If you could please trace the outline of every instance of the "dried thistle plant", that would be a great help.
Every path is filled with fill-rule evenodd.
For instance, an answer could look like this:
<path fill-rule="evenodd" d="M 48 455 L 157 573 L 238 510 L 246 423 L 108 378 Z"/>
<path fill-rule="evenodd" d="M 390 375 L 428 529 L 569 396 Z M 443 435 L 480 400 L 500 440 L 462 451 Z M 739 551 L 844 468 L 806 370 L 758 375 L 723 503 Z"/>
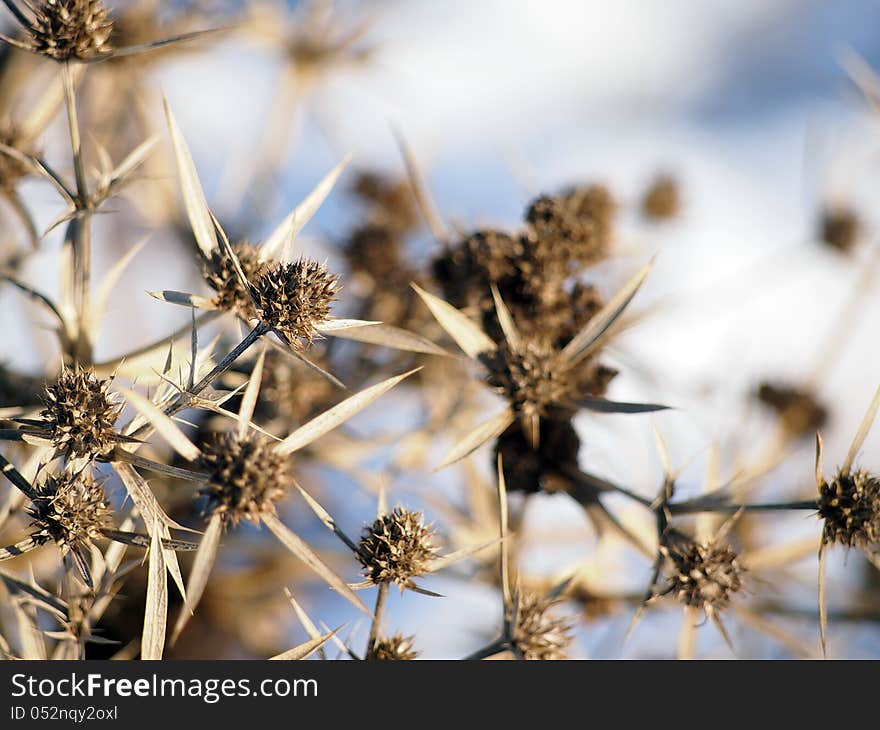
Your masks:
<path fill-rule="evenodd" d="M 699 627 L 709 623 L 712 651 L 741 650 L 740 630 L 751 631 L 798 657 L 817 654 L 803 639 L 803 612 L 784 591 L 803 557 L 819 553 L 819 632 L 824 652 L 829 622 L 876 619 L 876 597 L 868 588 L 826 600 L 825 562 L 832 545 L 855 549 L 877 566 L 880 547 L 880 476 L 855 462 L 880 405 L 879 390 L 841 466 L 826 476 L 817 437 L 816 494 L 800 502 L 748 499 L 752 488 L 786 488 L 775 467 L 796 458 L 803 438 L 830 426 L 830 404 L 820 400 L 828 358 L 796 387 L 784 376 L 762 382 L 751 396 L 774 413 L 781 435 L 748 458 L 749 427 L 738 424 L 710 452 L 701 493 L 679 498 L 691 479 L 685 466 L 675 471 L 657 426 L 663 480 L 659 495 L 643 495 L 632 456 L 640 438 L 609 429 L 593 444 L 582 437 L 580 414 L 660 413 L 665 406 L 611 399 L 631 374 L 676 401 L 675 378 L 654 377 L 618 336 L 640 321 L 631 309 L 653 267 L 649 264 L 615 287 L 632 246 L 632 220 L 664 221 L 681 215 L 682 195 L 675 177 L 661 174 L 633 201 L 597 182 L 533 192 L 513 227 L 442 221 L 412 150 L 396 132 L 407 177 L 361 168 L 349 178 L 343 225 L 327 225 L 328 262 L 300 243 L 302 233 L 346 172 L 347 156 L 278 221 L 268 225 L 288 186 L 287 152 L 302 112 L 324 129 L 323 90 L 328 80 L 367 66 L 378 50 L 366 23 L 319 0 L 292 12 L 262 4 L 234 17 L 198 2 L 173 7 L 155 0 L 128 3 L 117 12 L 100 0 L 3 0 L 16 29 L 0 54 L 0 195 L 3 205 L 0 281 L 49 325 L 40 368 L 23 366 L 11 346 L 0 369 L 0 468 L 9 486 L 0 491 L 0 655 L 14 659 L 158 658 L 231 653 L 295 660 L 409 661 L 438 641 L 427 624 L 414 637 L 394 626 L 392 586 L 455 608 L 460 589 L 477 583 L 496 595 L 498 633 L 466 658 L 567 659 L 592 652 L 596 617 L 613 633 L 619 614 L 673 607 L 682 617 L 677 656 L 695 657 Z M 222 226 L 205 195 L 191 151 L 166 103 L 163 132 L 152 72 L 219 20 L 234 45 L 245 34 L 270 48 L 281 70 L 259 138 L 216 195 Z M 196 267 L 192 292 L 161 289 L 152 296 L 189 309 L 187 325 L 122 353 L 102 325 L 107 311 L 125 305 L 132 338 L 151 315 L 128 308 L 135 287 L 122 275 L 145 248 L 162 287 L 166 272 L 154 264 L 165 233 L 173 234 Z M 860 266 L 869 226 L 855 204 L 840 198 L 819 210 L 816 238 Z M 328 627 L 285 592 L 307 639 L 292 643 L 279 586 L 288 584 L 319 605 L 343 597 L 369 624 Z M 823 353 L 842 353 L 857 309 L 874 285 L 875 258 L 869 259 Z M 849 59 L 848 69 L 875 113 L 880 84 L 866 65 Z M 161 181 L 174 178 L 154 146 L 169 131 L 181 211 Z M 805 538 L 788 542 L 782 515 L 816 514 Z M 469 456 L 488 445 L 497 461 L 497 485 L 491 485 Z M 31 183 L 45 184 L 61 204 L 43 220 L 44 199 L 31 194 Z M 547 507 L 560 497 L 574 509 L 571 526 Z M 375 514 L 358 514 L 361 491 L 378 502 Z M 438 458 L 447 471 L 435 483 L 424 471 Z M 135 226 L 161 234 L 132 246 Z M 436 451 L 457 431 L 465 434 L 444 456 Z M 768 526 L 750 517 L 754 512 L 781 517 Z M 487 420 L 484 394 L 501 404 Z M 448 336 L 464 357 L 437 343 Z M 387 507 L 389 492 L 408 506 Z M 327 546 L 322 528 L 339 540 Z M 532 518 L 546 509 L 548 525 Z M 640 237 L 660 228 L 638 226 Z"/>

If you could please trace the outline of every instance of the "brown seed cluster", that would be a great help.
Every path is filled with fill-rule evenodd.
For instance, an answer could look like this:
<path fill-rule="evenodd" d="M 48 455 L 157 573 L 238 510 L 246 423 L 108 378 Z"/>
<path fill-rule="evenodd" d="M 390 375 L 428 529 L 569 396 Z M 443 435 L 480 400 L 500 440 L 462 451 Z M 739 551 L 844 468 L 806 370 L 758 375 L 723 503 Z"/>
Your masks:
<path fill-rule="evenodd" d="M 338 389 L 324 377 L 309 369 L 295 366 L 289 358 L 271 355 L 267 358 L 261 388 L 261 396 L 257 405 L 258 416 L 269 421 L 279 419 L 289 430 L 330 407 L 338 400 Z M 320 358 L 316 364 L 325 368 L 330 367 Z"/>
<path fill-rule="evenodd" d="M 365 659 L 375 661 L 408 661 L 418 659 L 419 653 L 413 646 L 414 637 L 397 633 L 391 636 L 380 638 L 370 647 Z"/>
<path fill-rule="evenodd" d="M 542 491 L 554 491 L 558 485 L 555 475 L 569 468 L 577 470 L 581 440 L 569 419 L 541 419 L 539 435 L 540 449 L 534 449 L 521 428 L 513 427 L 504 432 L 496 442 L 495 457 L 501 455 L 508 490 L 535 493 Z"/>
<path fill-rule="evenodd" d="M 813 434 L 826 423 L 828 416 L 828 411 L 812 394 L 804 390 L 783 384 L 767 382 L 760 384 L 756 395 L 760 401 L 776 412 L 786 430 L 793 436 L 801 437 Z"/>
<path fill-rule="evenodd" d="M 105 455 L 112 451 L 119 439 L 114 426 L 123 406 L 109 393 L 112 379 L 99 379 L 90 371 L 77 369 L 63 369 L 56 383 L 46 388 L 45 407 L 41 413 L 42 425 L 40 429 L 51 440 L 56 451 L 66 457 L 85 457 L 90 459 Z"/>
<path fill-rule="evenodd" d="M 296 262 L 278 265 L 263 269 L 253 282 L 252 289 L 259 319 L 296 341 L 311 342 L 318 333 L 316 327 L 327 320 L 339 289 L 337 276 L 329 272 L 326 266 L 311 260 L 301 258 Z"/>
<path fill-rule="evenodd" d="M 854 209 L 843 205 L 834 205 L 823 210 L 819 222 L 819 234 L 821 242 L 842 253 L 847 253 L 851 251 L 859 240 L 862 227 L 860 217 Z"/>
<path fill-rule="evenodd" d="M 660 221 L 674 218 L 679 214 L 681 205 L 680 194 L 678 183 L 672 176 L 664 174 L 658 176 L 651 184 L 642 198 L 641 207 L 643 216 L 649 220 Z"/>
<path fill-rule="evenodd" d="M 745 569 L 736 552 L 728 545 L 710 541 L 701 543 L 690 539 L 678 533 L 673 533 L 666 536 L 660 552 L 666 557 L 667 566 L 668 592 L 685 605 L 701 609 L 708 607 L 718 610 L 725 608 L 733 596 L 742 589 Z"/>
<path fill-rule="evenodd" d="M 233 262 L 225 252 L 217 252 L 212 259 L 203 262 L 203 274 L 207 282 L 216 293 L 214 303 L 220 310 L 236 312 L 248 320 L 257 316 L 251 298 L 237 275 Z M 259 249 L 245 241 L 232 245 L 246 279 L 252 283 L 267 266 L 259 260 Z"/>
<path fill-rule="evenodd" d="M 203 447 L 198 467 L 208 473 L 208 479 L 199 493 L 207 497 L 206 515 L 220 514 L 226 527 L 235 527 L 243 519 L 257 524 L 263 515 L 275 514 L 275 504 L 285 496 L 290 481 L 288 459 L 275 451 L 269 443 L 253 433 L 240 437 L 233 433 L 222 433 L 217 435 Z"/>
<path fill-rule="evenodd" d="M 100 0 L 45 0 L 40 3 L 27 3 L 32 10 L 33 19 L 26 29 L 30 50 L 61 62 L 71 60 L 90 61 L 110 54 L 113 50 L 110 40 L 113 24 L 109 11 Z"/>
<path fill-rule="evenodd" d="M 425 525 L 423 515 L 398 506 L 393 512 L 381 516 L 365 529 L 358 545 L 357 557 L 363 568 L 364 575 L 375 584 L 395 583 L 402 589 L 413 586 L 412 580 L 428 572 L 432 561 L 436 556 L 436 548 L 433 543 L 434 533 L 432 525 Z"/>
<path fill-rule="evenodd" d="M 570 403 L 579 396 L 602 397 L 617 371 L 600 364 L 598 351 L 571 368 L 563 368 L 553 358 L 605 304 L 596 287 L 574 279 L 574 275 L 608 255 L 613 241 L 615 201 L 604 185 L 590 185 L 534 200 L 527 209 L 523 229 L 511 234 L 495 230 L 478 231 L 461 239 L 433 262 L 433 274 L 447 301 L 456 306 L 478 311 L 483 329 L 499 348 L 483 360 L 489 371 L 488 383 L 511 402 L 521 417 L 499 440 L 510 489 L 532 491 L 547 483 L 555 464 L 575 462 L 579 443 L 573 428 L 561 423 L 546 428 L 543 418 L 570 421 L 577 409 Z M 512 316 L 524 345 L 518 353 L 509 348 L 496 314 L 490 286 L 495 285 Z M 531 437 L 535 414 L 541 417 L 541 446 L 537 451 Z M 562 452 L 548 451 L 550 442 L 564 448 Z M 542 439 L 547 428 L 552 432 L 547 442 Z"/>
<path fill-rule="evenodd" d="M 859 470 L 852 472 L 838 474 L 836 478 L 821 485 L 819 490 L 820 494 L 818 516 L 824 520 L 823 539 L 826 543 L 835 543 L 850 547 L 857 547 L 864 550 L 876 551 L 880 545 L 880 479 L 864 470 Z"/>
<path fill-rule="evenodd" d="M 512 640 L 516 648 L 525 660 L 562 660 L 567 659 L 566 651 L 573 638 L 571 634 L 573 622 L 570 618 L 555 616 L 553 612 L 554 602 L 535 593 L 525 591 L 520 598 L 516 624 L 513 628 Z"/>
<path fill-rule="evenodd" d="M 91 541 L 102 537 L 102 531 L 111 527 L 111 510 L 106 500 L 103 486 L 88 475 L 72 475 L 65 472 L 57 476 L 47 476 L 44 482 L 36 488 L 36 496 L 28 511 L 33 520 L 30 526 L 35 529 L 31 536 L 41 542 L 53 541 L 64 551 L 90 545 Z"/>

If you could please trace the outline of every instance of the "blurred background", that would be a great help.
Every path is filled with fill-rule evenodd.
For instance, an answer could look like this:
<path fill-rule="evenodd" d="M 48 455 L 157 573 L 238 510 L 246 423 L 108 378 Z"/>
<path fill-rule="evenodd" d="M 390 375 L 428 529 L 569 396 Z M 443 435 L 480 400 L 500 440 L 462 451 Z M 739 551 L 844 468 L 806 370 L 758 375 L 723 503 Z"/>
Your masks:
<path fill-rule="evenodd" d="M 585 415 L 577 421 L 590 471 L 652 498 L 664 479 L 652 429 L 655 424 L 667 441 L 683 497 L 699 493 L 713 443 L 726 478 L 773 449 L 778 416 L 755 396 L 762 382 L 808 389 L 828 411 L 823 430 L 828 470 L 841 461 L 880 378 L 877 213 L 872 198 L 880 181 L 880 140 L 870 67 L 880 67 L 879 5 L 869 0 L 743 0 L 737 3 L 544 0 L 338 2 L 330 3 L 146 3 L 159 28 L 231 26 L 203 40 L 117 65 L 90 66 L 80 90 L 95 128 L 107 132 L 122 105 L 137 113 L 111 137 L 126 151 L 152 132 L 160 139 L 155 165 L 95 225 L 96 268 L 103 271 L 148 233 L 150 237 L 112 296 L 96 357 L 109 360 L 185 326 L 190 314 L 147 297 L 149 289 L 205 290 L 181 230 L 185 230 L 160 102 L 165 95 L 191 147 L 210 204 L 231 234 L 258 242 L 347 153 L 353 158 L 339 185 L 304 232 L 301 249 L 345 272 L 343 242 L 363 211 L 349 191 L 359 171 L 375 171 L 403 181 L 406 172 L 394 131 L 407 140 L 441 217 L 453 230 L 518 227 L 529 200 L 586 182 L 606 185 L 618 203 L 614 258 L 586 275 L 607 295 L 655 254 L 655 269 L 633 307 L 645 317 L 615 341 L 608 361 L 620 369 L 609 396 L 669 403 L 675 410 L 644 418 Z M 530 574 L 556 576 L 578 568 L 592 593 L 629 599 L 566 604 L 566 611 L 583 614 L 572 655 L 578 657 L 673 656 L 682 613 L 674 604 L 653 607 L 628 640 L 623 640 L 650 575 L 650 562 L 614 535 L 599 537 L 579 506 L 561 493 L 531 496 L 521 522 L 521 564 Z M 256 530 L 245 528 L 235 540 L 246 552 L 227 550 L 205 611 L 175 655 L 263 656 L 273 646 L 305 638 L 281 590 L 289 586 L 312 617 L 365 632 L 348 606 L 291 564 L 271 565 Z M 351 534 L 376 511 L 375 475 L 386 479 L 390 502 L 423 509 L 442 535 L 456 537 L 448 504 L 463 504 L 464 481 L 493 482 L 490 449 L 475 453 L 468 468 L 431 472 L 456 434 L 447 432 L 425 460 L 399 474 L 386 472 L 389 447 L 372 451 L 356 475 L 315 459 L 303 465 L 302 479 Z M 445 599 L 392 591 L 387 627 L 411 635 L 426 658 L 457 658 L 474 651 L 498 633 L 500 618 L 498 590 L 466 566 L 424 581 Z M 752 580 L 746 601 L 759 602 L 770 628 L 733 620 L 728 628 L 739 657 L 785 657 L 797 654 L 797 639 L 816 651 L 816 557 L 813 549 Z M 828 569 L 832 653 L 852 657 L 880 657 L 880 581 L 861 553 L 833 550 Z M 0 308 L 3 365 L 20 372 L 47 373 L 58 360 L 49 334 L 32 331 L 41 318 L 29 301 L 3 290 Z M 810 436 L 788 442 L 781 463 L 765 470 L 748 498 L 760 501 L 814 497 L 813 448 Z M 404 391 L 353 421 L 352 440 L 407 435 L 426 406 Z M 763 545 L 797 544 L 818 535 L 818 522 L 807 512 L 749 517 L 748 539 Z M 47 291 L 57 290 L 58 230 L 25 265 L 25 278 Z M 26 181 L 20 189 L 41 231 L 60 213 L 57 197 L 46 183 Z M 660 175 L 674 183 L 674 216 L 645 215 L 645 194 Z M 40 136 L 46 156 L 68 173 L 63 113 Z M 287 517 L 329 554 L 338 548 L 297 500 Z M 440 251 L 427 230 L 407 238 L 406 258 L 419 271 Z M 626 502 L 611 500 L 622 521 L 644 535 L 653 529 L 650 515 Z M 700 656 L 732 656 L 711 625 L 698 633 Z M 843 245 L 822 227 L 833 212 L 853 226 Z M 55 71 L 46 61 L 32 61 L 31 86 L 43 86 Z M 859 463 L 880 468 L 880 441 L 869 437 Z M 7 210 L 3 223 L 9 250 L 21 244 L 20 228 Z M 136 3 L 109 3 L 143 31 Z M 337 315 L 359 316 L 344 290 Z M 101 75 L 123 74 L 110 93 L 100 87 Z"/>

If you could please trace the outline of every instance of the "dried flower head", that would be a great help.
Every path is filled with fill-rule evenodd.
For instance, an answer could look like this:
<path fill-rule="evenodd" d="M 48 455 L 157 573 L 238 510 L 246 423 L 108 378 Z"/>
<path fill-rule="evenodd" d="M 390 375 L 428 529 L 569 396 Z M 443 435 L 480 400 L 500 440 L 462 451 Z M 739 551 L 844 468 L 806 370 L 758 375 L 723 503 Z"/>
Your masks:
<path fill-rule="evenodd" d="M 369 649 L 365 659 L 369 660 L 386 661 L 406 661 L 418 659 L 419 652 L 414 649 L 413 643 L 414 637 L 397 633 L 389 637 L 378 638 Z"/>
<path fill-rule="evenodd" d="M 274 515 L 276 502 L 284 497 L 290 483 L 288 459 L 273 449 L 271 444 L 252 432 L 242 438 L 233 433 L 222 433 L 217 435 L 202 448 L 199 467 L 209 474 L 206 483 L 199 492 L 208 499 L 206 514 L 220 514 L 226 527 L 234 527 L 243 519 L 257 524 L 263 515 Z"/>
<path fill-rule="evenodd" d="M 396 235 L 404 234 L 416 227 L 420 220 L 418 211 L 410 185 L 407 180 L 396 180 L 373 172 L 362 172 L 356 179 L 351 189 L 367 206 L 366 216 L 370 224 L 384 227 Z"/>
<path fill-rule="evenodd" d="M 538 342 L 529 342 L 526 346 L 515 352 L 510 347 L 501 347 L 483 358 L 489 369 L 488 384 L 509 401 L 516 411 L 528 419 L 537 416 L 546 417 L 551 406 L 560 406 L 567 398 L 574 397 L 573 384 L 568 372 L 555 357 L 555 353 L 550 347 Z"/>
<path fill-rule="evenodd" d="M 571 633 L 573 622 L 570 618 L 553 616 L 554 601 L 531 592 L 524 592 L 519 599 L 516 624 L 513 628 L 512 640 L 515 647 L 525 660 L 563 660 L 567 658 L 566 650 L 572 641 Z"/>
<path fill-rule="evenodd" d="M 850 252 L 858 241 L 862 227 L 860 217 L 855 210 L 847 206 L 839 204 L 827 207 L 822 211 L 819 224 L 819 235 L 821 241 L 830 247 L 843 253 Z"/>
<path fill-rule="evenodd" d="M 281 264 L 262 270 L 253 283 L 252 290 L 260 319 L 275 329 L 287 335 L 293 340 L 311 342 L 318 331 L 316 327 L 327 320 L 338 293 L 338 277 L 330 273 L 325 265 L 301 257 L 297 262 Z"/>
<path fill-rule="evenodd" d="M 45 407 L 40 414 L 41 420 L 20 419 L 22 430 L 50 439 L 56 451 L 68 458 L 84 457 L 91 459 L 109 454 L 121 439 L 114 426 L 123 406 L 110 392 L 112 379 L 99 379 L 93 372 L 74 368 L 63 369 L 56 383 L 46 387 L 44 399 Z"/>
<path fill-rule="evenodd" d="M 17 6 L 13 11 L 26 32 L 26 45 L 29 50 L 61 62 L 70 60 L 91 61 L 111 54 L 113 49 L 110 40 L 113 24 L 109 11 L 100 0 L 45 0 L 39 3 L 25 3 L 33 16 L 29 19 Z M 12 10 L 12 3 L 7 3 Z"/>
<path fill-rule="evenodd" d="M 255 317 L 256 313 L 249 294 L 244 288 L 237 274 L 233 263 L 225 252 L 218 250 L 210 260 L 203 260 L 203 274 L 207 282 L 216 293 L 214 304 L 218 309 L 235 312 L 248 319 Z M 248 282 L 254 282 L 261 271 L 268 267 L 259 260 L 258 248 L 245 242 L 234 244 L 233 248 Z"/>
<path fill-rule="evenodd" d="M 880 479 L 864 470 L 840 472 L 833 480 L 823 482 L 819 488 L 819 505 L 818 516 L 824 520 L 823 539 L 825 543 L 835 543 L 850 547 L 856 547 L 874 553 L 880 548 Z"/>
<path fill-rule="evenodd" d="M 800 437 L 814 433 L 826 423 L 828 415 L 827 409 L 809 392 L 788 385 L 765 382 L 760 385 L 757 392 L 758 399 L 775 411 L 781 420 L 783 425 L 790 434 Z"/>
<path fill-rule="evenodd" d="M 642 214 L 647 218 L 653 220 L 666 220 L 676 217 L 679 212 L 681 203 L 678 183 L 672 176 L 664 174 L 657 177 L 651 184 L 643 196 L 641 206 Z"/>
<path fill-rule="evenodd" d="M 570 273 L 603 259 L 609 252 L 612 241 L 614 216 L 616 205 L 608 189 L 598 184 L 572 190 L 557 196 L 542 196 L 535 200 L 526 211 L 526 221 L 530 226 L 538 242 L 537 254 L 552 267 L 559 267 L 562 272 Z"/>
<path fill-rule="evenodd" d="M 732 596 L 743 588 L 743 578 L 746 569 L 731 546 L 714 541 L 698 542 L 674 531 L 665 535 L 660 549 L 666 560 L 668 587 L 665 593 L 669 593 L 685 605 L 701 609 L 709 607 L 715 610 L 723 609 L 729 604 Z"/>
<path fill-rule="evenodd" d="M 33 520 L 31 525 L 34 530 L 31 537 L 39 542 L 54 541 L 65 553 L 70 550 L 89 545 L 91 541 L 102 537 L 102 531 L 111 527 L 111 513 L 102 485 L 86 474 L 73 475 L 65 472 L 57 476 L 47 476 L 44 482 L 35 488 L 35 496 L 28 511 Z"/>
<path fill-rule="evenodd" d="M 433 542 L 434 534 L 433 527 L 425 524 L 423 514 L 398 507 L 392 512 L 379 517 L 365 529 L 358 545 L 357 558 L 363 567 L 364 574 L 375 584 L 396 583 L 401 589 L 414 587 L 413 580 L 429 572 L 431 562 L 436 558 L 436 548 Z"/>

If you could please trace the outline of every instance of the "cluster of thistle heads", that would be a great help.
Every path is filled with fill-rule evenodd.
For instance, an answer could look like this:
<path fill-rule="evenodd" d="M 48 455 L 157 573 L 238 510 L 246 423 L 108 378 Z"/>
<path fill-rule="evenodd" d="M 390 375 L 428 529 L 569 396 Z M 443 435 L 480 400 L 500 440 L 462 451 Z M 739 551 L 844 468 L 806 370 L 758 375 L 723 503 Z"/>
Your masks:
<path fill-rule="evenodd" d="M 343 159 L 279 222 L 230 220 L 229 230 L 253 229 L 251 237 L 229 236 L 206 195 L 188 143 L 166 102 L 164 127 L 150 131 L 168 137 L 174 188 L 158 190 L 161 225 L 179 233 L 186 255 L 201 273 L 191 292 L 166 289 L 149 292 L 156 299 L 189 310 L 187 324 L 155 342 L 102 361 L 94 351 L 111 292 L 142 244 L 125 253 L 97 287 L 92 279 L 93 218 L 153 164 L 155 139 L 138 139 L 144 120 L 122 104 L 108 127 L 126 130 L 132 145 L 113 161 L 117 140 L 93 139 L 94 102 L 132 83 L 150 99 L 144 68 L 157 53 L 205 52 L 218 29 L 266 33 L 266 16 L 215 19 L 190 10 L 166 18 L 161 3 L 144 0 L 118 14 L 99 0 L 4 1 L 12 24 L 0 85 L 32 65 L 51 63 L 56 70 L 37 120 L 8 113 L 0 121 L 0 188 L 21 240 L 0 262 L 5 297 L 23 296 L 52 322 L 56 348 L 46 373 L 0 370 L 0 463 L 7 485 L 0 510 L 3 550 L 2 590 L 12 608 L 0 616 L 0 651 L 9 657 L 188 657 L 238 625 L 245 650 L 282 659 L 341 656 L 357 660 L 417 659 L 419 638 L 396 631 L 386 605 L 391 587 L 424 600 L 455 600 L 429 589 L 434 574 L 444 570 L 447 586 L 486 582 L 500 595 L 496 629 L 468 658 L 564 659 L 597 617 L 628 611 L 635 621 L 658 604 L 679 605 L 684 613 L 678 655 L 693 656 L 696 630 L 707 617 L 735 652 L 725 621 L 730 614 L 794 652 L 811 653 L 802 637 L 768 626 L 760 600 L 761 572 L 819 552 L 819 635 L 826 650 L 825 555 L 832 545 L 858 549 L 876 564 L 880 553 L 880 477 L 854 465 L 880 403 L 875 397 L 845 459 L 831 478 L 823 475 L 821 430 L 830 416 L 812 386 L 767 381 L 754 392 L 779 422 L 771 457 L 722 481 L 714 474 L 698 497 L 683 498 L 661 434 L 656 434 L 663 468 L 656 496 L 602 477 L 583 452 L 579 418 L 650 418 L 668 405 L 610 398 L 618 368 L 607 355 L 617 336 L 645 318 L 632 304 L 651 275 L 652 261 L 621 280 L 601 265 L 617 257 L 621 203 L 601 184 L 578 185 L 531 200 L 518 227 L 452 231 L 437 212 L 412 152 L 401 142 L 407 175 L 360 171 L 346 181 L 354 222 L 337 240 L 344 272 L 311 254 L 299 234 L 348 172 Z M 521 567 L 525 507 L 545 493 L 565 495 L 594 526 L 600 543 L 616 540 L 641 557 L 644 589 L 628 594 L 603 591 L 582 564 L 535 576 Z M 340 33 L 316 10 L 291 24 L 271 23 L 270 39 L 306 96 L 323 74 L 368 61 L 359 29 Z M 776 504 L 746 501 L 746 490 L 787 452 L 815 436 L 817 496 Z M 281 652 L 287 634 L 254 637 L 251 607 L 222 590 L 230 565 L 254 564 L 254 591 L 283 602 L 309 639 Z M 748 528 L 752 511 L 814 513 L 817 533 L 807 546 L 761 546 Z M 424 467 L 455 472 L 468 506 L 433 503 L 448 520 L 433 523 L 394 492 L 402 485 L 433 480 Z M 356 626 L 333 628 L 314 621 L 295 598 L 316 584 L 331 588 L 324 600 L 348 601 L 370 628 L 361 648 Z M 348 421 L 365 409 L 380 414 L 404 398 L 420 405 L 419 427 L 389 436 L 352 428 Z M 685 203 L 675 177 L 663 173 L 644 191 L 638 211 L 653 226 L 680 217 Z M 57 266 L 63 287 L 55 299 L 21 273 L 30 255 L 44 250 L 55 229 L 64 233 Z M 315 475 L 334 468 L 377 510 L 351 538 L 339 498 Z M 26 177 L 53 185 L 63 206 L 47 231 L 40 231 L 19 191 Z M 819 239 L 845 254 L 857 247 L 861 228 L 854 214 L 839 208 L 822 212 Z M 42 157 L 40 134 L 56 114 L 68 118 L 69 160 L 54 165 Z M 253 195 L 264 194 L 289 141 L 282 135 L 249 173 Z M 427 238 L 434 244 L 432 259 L 420 265 L 411 251 Z M 643 514 L 642 527 L 632 527 L 619 504 Z M 115 60 L 141 57 L 138 71 Z M 446 455 L 438 460 L 434 444 L 446 444 Z"/>

